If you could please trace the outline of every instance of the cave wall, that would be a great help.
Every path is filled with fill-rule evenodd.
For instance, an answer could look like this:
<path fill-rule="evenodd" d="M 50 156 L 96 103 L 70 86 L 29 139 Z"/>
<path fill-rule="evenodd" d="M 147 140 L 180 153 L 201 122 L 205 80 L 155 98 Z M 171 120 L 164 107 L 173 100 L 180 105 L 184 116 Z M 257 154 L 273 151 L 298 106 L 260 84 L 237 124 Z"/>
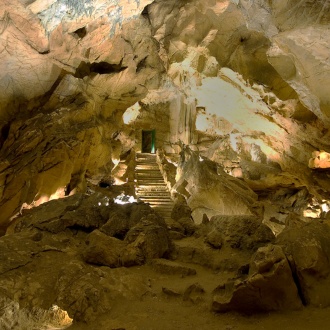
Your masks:
<path fill-rule="evenodd" d="M 157 146 L 169 153 L 179 153 L 182 143 L 222 166 L 229 174 L 246 179 L 252 189 L 261 189 L 290 185 L 297 189 L 306 189 L 319 200 L 325 198 L 330 188 L 324 175 L 316 174 L 307 167 L 314 150 L 329 150 L 329 70 L 328 59 L 329 43 L 329 4 L 320 2 L 300 1 L 197 0 L 183 1 L 142 0 L 138 1 L 120 0 L 88 0 L 77 3 L 68 0 L 48 1 L 4 1 L 0 5 L 0 45 L 1 49 L 0 104 L 1 145 L 0 156 L 0 223 L 5 227 L 12 216 L 26 206 L 39 204 L 43 201 L 86 189 L 86 180 L 98 180 L 118 173 L 118 164 L 131 150 L 140 151 L 142 129 L 156 129 Z"/>

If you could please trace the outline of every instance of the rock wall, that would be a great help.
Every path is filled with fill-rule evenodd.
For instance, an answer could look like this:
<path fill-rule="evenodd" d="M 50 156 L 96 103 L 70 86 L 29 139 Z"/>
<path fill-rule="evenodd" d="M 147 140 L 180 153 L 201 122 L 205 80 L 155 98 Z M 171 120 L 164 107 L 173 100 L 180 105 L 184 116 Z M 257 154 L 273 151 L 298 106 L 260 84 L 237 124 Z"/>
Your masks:
<path fill-rule="evenodd" d="M 68 1 L 45 3 L 38 1 L 27 6 L 18 2 L 14 6 L 8 2 L 1 3 L 1 8 L 4 19 L 1 37 L 2 49 L 2 64 L 5 71 L 1 81 L 1 115 L 2 128 L 1 161 L 1 224 L 7 224 L 10 217 L 23 207 L 36 205 L 74 190 L 83 191 L 86 187 L 86 180 L 111 176 L 111 172 L 122 156 L 134 146 L 134 138 L 129 137 L 130 131 L 123 126 L 122 114 L 127 108 L 146 95 L 148 90 L 158 86 L 163 67 L 157 52 L 157 45 L 152 37 L 147 19 L 140 15 L 148 1 L 119 3 L 91 1 L 85 3 L 85 7 Z M 31 19 L 34 24 L 25 29 L 24 25 Z"/>
<path fill-rule="evenodd" d="M 142 129 L 156 129 L 157 147 L 162 147 L 166 153 L 179 153 L 182 142 L 215 162 L 231 175 L 245 180 L 258 194 L 265 189 L 279 189 L 290 186 L 296 191 L 305 190 L 319 201 L 326 199 L 330 187 L 324 175 L 309 169 L 308 163 L 313 151 L 321 150 L 329 153 L 329 96 L 327 90 L 329 79 L 328 53 L 329 47 L 329 7 L 327 3 L 318 2 L 314 4 L 306 0 L 286 1 L 212 0 L 168 1 L 88 0 L 76 2 L 67 0 L 49 1 L 5 1 L 0 4 L 0 57 L 1 61 L 0 92 L 0 147 L 0 223 L 4 228 L 22 207 L 37 205 L 47 200 L 86 189 L 86 180 L 97 181 L 105 177 L 123 184 L 128 177 L 127 155 L 140 150 Z"/>

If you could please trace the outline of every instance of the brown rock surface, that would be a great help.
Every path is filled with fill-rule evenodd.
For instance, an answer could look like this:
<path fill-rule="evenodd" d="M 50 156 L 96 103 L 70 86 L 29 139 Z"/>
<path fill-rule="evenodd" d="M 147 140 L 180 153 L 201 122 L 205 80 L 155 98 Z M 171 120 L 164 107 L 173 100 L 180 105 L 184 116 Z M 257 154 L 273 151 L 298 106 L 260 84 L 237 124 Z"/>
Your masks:
<path fill-rule="evenodd" d="M 23 207 L 30 207 L 54 198 L 86 189 L 86 180 L 96 181 L 106 176 L 119 184 L 132 179 L 132 165 L 126 153 L 140 147 L 142 129 L 157 129 L 157 143 L 167 152 L 179 152 L 180 141 L 200 151 L 201 156 L 211 159 L 233 176 L 258 181 L 282 170 L 290 174 L 292 182 L 298 181 L 320 200 L 326 197 L 327 182 L 311 174 L 307 168 L 311 152 L 315 150 L 327 150 L 328 98 L 326 90 L 328 75 L 326 58 L 329 41 L 326 36 L 328 8 L 318 4 L 312 7 L 308 1 L 300 1 L 297 6 L 286 1 L 275 4 L 268 1 L 251 2 L 222 0 L 203 2 L 196 0 L 185 3 L 154 1 L 117 1 L 115 6 L 111 2 L 89 1 L 84 5 L 66 0 L 60 1 L 2 2 L 0 12 L 3 18 L 1 38 L 3 75 L 0 79 L 2 112 L 0 197 L 1 223 L 6 227 L 11 217 Z M 169 186 L 176 185 L 173 173 L 174 163 L 163 164 L 172 169 L 164 171 Z M 194 208 L 194 218 L 201 220 L 204 213 L 213 213 L 214 208 L 206 205 L 205 211 Z M 249 212 L 242 204 L 228 211 Z M 123 114 L 134 114 L 127 123 Z M 301 15 L 308 11 L 308 20 Z M 227 203 L 222 207 L 227 213 Z"/>
<path fill-rule="evenodd" d="M 222 323 L 209 313 L 211 305 L 213 311 L 239 311 L 243 313 L 303 308 L 299 294 L 305 299 L 307 292 L 311 305 L 320 294 L 320 284 L 327 293 L 327 264 L 324 260 L 326 253 L 326 224 L 319 224 L 319 230 L 312 230 L 314 241 L 324 242 L 319 246 L 317 263 L 310 266 L 301 263 L 309 260 L 300 258 L 295 249 L 296 240 L 292 241 L 289 233 L 294 228 L 299 228 L 304 233 L 304 228 L 314 222 L 291 224 L 278 238 L 277 244 L 283 245 L 290 264 L 280 245 L 266 245 L 274 236 L 258 234 L 264 226 L 259 219 L 249 216 L 218 216 L 199 226 L 193 235 L 170 243 L 167 226 L 148 206 L 136 203 L 121 205 L 105 202 L 105 195 L 96 193 L 91 195 L 76 195 L 46 203 L 36 208 L 24 211 L 24 215 L 18 217 L 9 234 L 0 238 L 1 259 L 0 290 L 6 299 L 6 307 L 0 315 L 0 322 L 6 326 L 12 322 L 8 308 L 12 310 L 19 320 L 24 319 L 31 324 L 56 324 L 62 329 L 72 318 L 74 325 L 83 328 L 85 323 L 90 326 L 103 327 L 105 323 L 115 326 L 129 326 L 134 323 L 142 327 L 146 309 L 152 311 L 158 321 L 158 312 L 167 318 L 175 311 L 180 314 L 188 312 L 199 315 L 195 321 L 198 325 L 206 317 L 211 320 L 211 329 L 215 329 Z M 119 239 L 101 231 L 108 217 L 112 228 L 123 219 L 125 224 L 132 219 L 127 232 Z M 134 318 L 122 319 L 127 313 L 127 309 L 136 311 Z M 188 330 L 187 320 L 181 320 L 177 326 Z M 71 212 L 77 213 L 76 222 L 67 220 Z M 57 219 L 63 222 L 61 226 L 49 226 Z M 54 308 L 60 312 L 59 316 L 53 313 Z M 245 324 L 242 318 L 237 324 Z M 81 214 L 87 215 L 82 222 Z M 166 256 L 172 260 L 159 259 Z M 221 247 L 217 244 L 220 236 Z M 304 238 L 301 244 L 307 244 Z M 115 229 L 112 234 L 118 233 Z"/>
<path fill-rule="evenodd" d="M 330 254 L 329 241 L 330 230 L 328 222 L 320 223 L 314 220 L 310 222 L 302 224 L 299 226 L 289 228 L 283 231 L 279 236 L 276 243 L 282 245 L 295 275 L 305 304 L 310 304 L 314 306 L 324 307 L 330 304 L 329 296 L 326 289 L 330 282 L 329 252 Z"/>
<path fill-rule="evenodd" d="M 217 164 L 206 159 L 203 159 L 195 152 L 187 148 L 180 153 L 182 158 L 180 167 L 178 169 L 177 182 L 173 189 L 179 194 L 185 197 L 188 205 L 192 210 L 192 217 L 197 224 L 201 223 L 205 213 L 209 218 L 216 214 L 237 215 L 251 215 L 253 211 L 253 207 L 257 197 L 251 189 L 245 184 L 237 179 L 230 176 L 220 169 L 217 169 Z"/>
<path fill-rule="evenodd" d="M 250 269 L 248 278 L 244 280 L 239 280 L 227 283 L 215 289 L 212 309 L 217 312 L 225 312 L 229 310 L 236 310 L 245 313 L 252 313 L 279 310 L 298 309 L 302 307 L 302 303 L 298 294 L 298 290 L 296 286 L 292 275 L 290 266 L 282 250 L 279 246 L 267 245 L 269 246 L 259 248 L 250 263 Z"/>
<path fill-rule="evenodd" d="M 12 327 L 7 315 L 18 315 L 18 326 L 40 312 L 40 325 L 53 311 L 50 306 L 56 302 L 76 320 L 86 321 L 89 330 L 96 321 L 95 328 L 160 328 L 161 320 L 171 329 L 206 328 L 210 329 L 243 327 L 228 318 L 225 325 L 212 316 L 206 326 L 196 311 L 211 306 L 213 289 L 234 280 L 239 284 L 228 291 L 235 304 L 218 301 L 231 309 L 240 306 L 239 297 L 246 302 L 256 294 L 246 283 L 254 283 L 264 295 L 254 298 L 256 311 L 262 304 L 269 310 L 297 306 L 287 262 L 277 247 L 263 248 L 275 238 L 266 225 L 272 230 L 289 261 L 303 303 L 315 306 L 328 306 L 329 251 L 328 246 L 329 191 L 329 81 L 329 1 L 167 0 L 1 0 L 0 8 L 0 234 L 8 233 L 0 239 L 1 255 L 1 291 L 9 307 L 0 311 L 1 326 Z M 172 218 L 163 220 L 148 205 L 137 203 L 118 206 L 113 203 L 114 196 L 135 195 L 135 159 L 142 150 L 143 131 L 152 131 L 161 172 L 175 202 Z M 176 275 L 156 273 L 145 261 L 169 257 L 183 267 L 196 267 L 197 275 L 182 278 Z M 306 312 L 304 322 L 297 317 L 297 328 L 320 329 L 330 321 L 322 321 Z M 278 293 L 284 290 L 282 281 L 291 283 L 282 301 L 278 301 Z M 276 328 L 285 329 L 287 323 L 275 322 Z M 146 311 L 154 316 L 154 320 L 147 320 Z M 260 328 L 257 318 L 251 329 Z M 256 275 L 248 274 L 248 268 L 256 270 Z"/>

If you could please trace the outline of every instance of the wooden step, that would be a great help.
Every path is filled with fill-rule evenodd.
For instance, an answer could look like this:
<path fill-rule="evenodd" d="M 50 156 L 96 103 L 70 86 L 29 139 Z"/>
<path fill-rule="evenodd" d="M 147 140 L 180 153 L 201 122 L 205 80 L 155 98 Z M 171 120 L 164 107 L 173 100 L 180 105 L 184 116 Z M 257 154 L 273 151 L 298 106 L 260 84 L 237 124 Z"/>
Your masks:
<path fill-rule="evenodd" d="M 165 219 L 171 219 L 171 215 L 173 208 L 174 204 L 171 198 L 171 196 L 165 183 L 156 160 L 156 154 L 149 154 L 141 153 L 136 155 L 136 161 L 135 176 L 136 182 L 135 189 L 136 195 L 138 199 L 144 202 L 149 204 L 153 209 Z"/>

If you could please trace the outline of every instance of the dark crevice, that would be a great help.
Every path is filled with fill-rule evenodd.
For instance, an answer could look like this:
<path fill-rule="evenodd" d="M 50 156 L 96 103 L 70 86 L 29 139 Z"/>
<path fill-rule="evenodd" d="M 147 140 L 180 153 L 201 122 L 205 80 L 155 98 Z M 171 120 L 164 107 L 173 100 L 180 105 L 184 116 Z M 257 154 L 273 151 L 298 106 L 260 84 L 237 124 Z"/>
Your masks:
<path fill-rule="evenodd" d="M 41 51 L 37 52 L 42 55 L 45 55 L 50 53 L 50 51 L 48 48 L 47 50 L 40 52 Z"/>
<path fill-rule="evenodd" d="M 151 26 L 151 22 L 149 14 L 149 5 L 145 6 L 141 13 L 141 16 L 145 18 L 149 23 Z"/>
<path fill-rule="evenodd" d="M 145 17 L 145 18 L 149 18 L 149 10 L 148 9 L 149 5 L 147 5 L 147 7 L 146 5 L 142 11 L 141 15 Z"/>
<path fill-rule="evenodd" d="M 32 262 L 32 260 L 29 260 L 25 261 L 15 267 L 8 269 L 7 269 L 0 274 L 3 275 L 11 271 L 16 270 L 27 265 L 28 264 Z"/>
<path fill-rule="evenodd" d="M 93 226 L 89 227 L 85 227 L 80 225 L 75 224 L 75 225 L 67 227 L 69 229 L 75 234 L 79 233 L 78 232 L 78 231 L 86 233 L 90 233 L 96 229 L 98 228 Z"/>
<path fill-rule="evenodd" d="M 142 69 L 146 67 L 146 64 L 147 56 L 141 60 L 137 65 L 136 72 L 140 72 Z"/>
<path fill-rule="evenodd" d="M 52 96 L 54 92 L 60 84 L 65 76 L 69 73 L 68 72 L 62 69 L 58 77 L 49 90 L 43 95 L 41 103 L 42 103 L 42 106 L 46 104 L 49 100 L 51 96 Z"/>
<path fill-rule="evenodd" d="M 66 187 L 64 191 L 65 195 L 65 196 L 69 196 L 71 191 L 73 190 L 71 187 L 70 182 Z"/>
<path fill-rule="evenodd" d="M 295 265 L 291 263 L 289 259 L 287 257 L 287 260 L 289 264 L 291 271 L 293 279 L 294 282 L 297 288 L 298 294 L 299 297 L 301 301 L 304 306 L 307 306 L 307 302 L 302 289 L 298 276 Z"/>
<path fill-rule="evenodd" d="M 60 84 L 62 80 L 68 73 L 68 72 L 62 69 L 56 80 L 47 92 L 42 95 L 32 99 L 28 101 L 21 99 L 18 97 L 15 98 L 12 103 L 9 104 L 8 107 L 12 108 L 13 114 L 12 119 L 20 120 L 27 119 L 31 119 L 34 114 L 41 113 L 45 114 L 49 112 L 49 109 L 45 108 L 45 106 L 53 94 L 56 89 Z M 26 126 L 22 126 L 19 130 L 23 130 Z"/>
<path fill-rule="evenodd" d="M 120 232 L 119 232 L 114 235 L 113 236 L 113 237 L 123 241 L 125 238 L 128 231 L 129 230 L 125 230 Z"/>
<path fill-rule="evenodd" d="M 92 73 L 93 72 L 101 74 L 106 74 L 120 72 L 127 68 L 128 67 L 122 67 L 121 64 L 123 63 L 116 64 L 112 64 L 105 62 L 100 62 L 96 63 L 92 63 L 90 67 Z"/>
<path fill-rule="evenodd" d="M 9 123 L 11 122 L 7 123 L 1 128 L 0 137 L 0 149 L 1 149 L 4 143 L 7 139 L 9 135 L 10 127 L 11 123 Z"/>
<path fill-rule="evenodd" d="M 126 69 L 128 67 L 126 66 L 122 66 L 122 61 L 118 64 L 113 64 L 106 62 L 101 61 L 103 62 L 85 63 L 87 62 L 82 61 L 76 71 L 74 76 L 77 78 L 83 78 L 90 75 L 94 73 L 101 74 L 105 74 L 118 73 Z"/>
<path fill-rule="evenodd" d="M 250 265 L 248 264 L 244 264 L 246 265 L 242 265 L 238 270 L 238 274 L 241 276 L 244 275 L 248 275 L 249 273 Z"/>
<path fill-rule="evenodd" d="M 86 36 L 87 32 L 86 27 L 81 27 L 83 28 L 80 28 L 73 32 L 73 34 L 77 35 L 80 39 L 84 38 Z"/>
<path fill-rule="evenodd" d="M 112 185 L 104 180 L 101 180 L 99 183 L 99 187 L 103 188 L 107 188 L 111 186 Z"/>

